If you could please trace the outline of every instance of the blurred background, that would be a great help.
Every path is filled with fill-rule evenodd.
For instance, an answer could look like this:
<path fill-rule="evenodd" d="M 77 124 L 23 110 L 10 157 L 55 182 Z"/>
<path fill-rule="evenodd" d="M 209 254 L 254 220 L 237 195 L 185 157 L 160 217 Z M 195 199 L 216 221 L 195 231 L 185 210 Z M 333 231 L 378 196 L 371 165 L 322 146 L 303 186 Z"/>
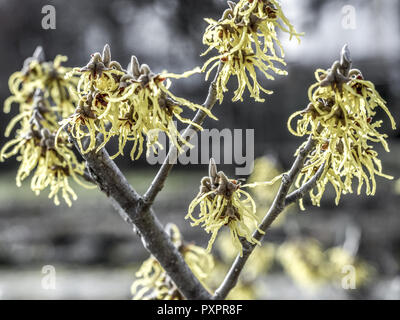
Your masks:
<path fill-rule="evenodd" d="M 395 176 L 393 181 L 378 178 L 378 189 L 375 197 L 345 195 L 336 208 L 332 189 L 328 191 L 318 209 L 306 201 L 307 211 L 303 213 L 293 206 L 276 227 L 270 230 L 265 240 L 269 253 L 262 256 L 265 261 L 257 272 L 257 286 L 253 277 L 244 278 L 235 298 L 278 299 L 400 299 L 400 218 L 399 214 L 400 196 L 396 194 L 396 181 L 400 175 L 400 132 L 391 130 L 384 114 L 377 114 L 385 120 L 382 130 L 388 134 L 392 153 L 386 153 L 378 146 L 385 173 Z M 76 187 L 79 198 L 70 209 L 64 203 L 57 207 L 47 197 L 46 191 L 37 197 L 29 190 L 29 178 L 21 189 L 14 184 L 18 162 L 11 158 L 0 165 L 0 299 L 131 299 L 130 286 L 140 263 L 148 256 L 138 238 L 113 209 L 105 195 L 96 190 L 86 190 Z M 207 120 L 205 127 L 255 129 L 255 155 L 265 166 L 256 166 L 263 174 L 271 166 L 286 171 L 293 160 L 293 153 L 302 140 L 290 135 L 286 128 L 287 117 L 293 112 L 307 105 L 307 89 L 314 81 L 314 70 L 321 67 L 327 69 L 338 58 L 342 45 L 348 43 L 355 67 L 362 70 L 365 77 L 375 83 L 396 120 L 400 123 L 400 2 L 395 0 L 283 0 L 282 8 L 297 30 L 306 32 L 300 44 L 288 40 L 287 34 L 280 34 L 286 53 L 288 76 L 270 82 L 261 77 L 260 83 L 266 88 L 274 90 L 274 95 L 266 96 L 266 103 L 256 103 L 251 100 L 240 103 L 231 103 L 232 91 L 225 96 L 223 105 L 215 107 L 214 112 L 220 121 Z M 218 19 L 227 5 L 222 0 L 158 0 L 24 1 L 0 0 L 0 41 L 1 45 L 0 100 L 4 101 L 9 95 L 7 80 L 13 72 L 21 69 L 24 59 L 32 54 L 36 46 L 42 45 L 49 61 L 59 54 L 68 55 L 66 66 L 85 66 L 91 54 L 102 49 L 105 43 L 110 43 L 113 58 L 125 67 L 133 54 L 156 71 L 182 72 L 201 65 L 207 59 L 199 55 L 206 49 L 202 44 L 202 35 L 206 25 L 204 17 Z M 206 174 L 207 165 L 178 166 L 174 169 L 154 208 L 162 223 L 175 222 L 186 239 L 205 247 L 209 237 L 199 228 L 191 228 L 184 217 L 188 205 L 197 193 L 200 178 Z M 139 193 L 145 191 L 158 167 L 149 165 L 144 158 L 134 162 L 126 157 L 115 160 Z M 174 93 L 201 104 L 209 91 L 202 74 L 187 79 L 175 81 L 172 88 Z M 344 289 L 342 281 L 346 273 L 327 277 L 321 269 L 338 264 L 337 260 L 351 262 L 360 277 L 355 289 Z M 52 4 L 56 10 L 56 30 L 42 30 L 42 6 Z M 56 290 L 47 290 L 41 285 L 47 269 L 43 266 L 54 266 L 57 275 Z M 9 114 L 0 113 L 0 146 L 7 141 L 3 134 L 5 126 L 17 112 L 16 108 Z M 235 165 L 220 165 L 220 169 L 233 176 Z M 221 256 L 216 250 L 216 256 L 222 261 L 230 258 Z"/>

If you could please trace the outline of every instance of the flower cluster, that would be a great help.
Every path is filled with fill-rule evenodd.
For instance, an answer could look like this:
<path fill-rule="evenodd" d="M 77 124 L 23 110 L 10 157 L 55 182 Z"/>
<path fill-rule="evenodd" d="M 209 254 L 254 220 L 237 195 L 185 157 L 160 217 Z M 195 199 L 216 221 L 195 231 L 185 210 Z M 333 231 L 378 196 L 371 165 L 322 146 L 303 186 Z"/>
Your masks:
<path fill-rule="evenodd" d="M 74 104 L 77 99 L 72 90 L 77 85 L 77 79 L 73 77 L 66 79 L 65 75 L 72 70 L 60 64 L 68 60 L 66 56 L 57 55 L 53 61 L 46 62 L 42 48 L 38 47 L 35 51 L 32 57 L 27 58 L 24 63 L 22 70 L 12 74 L 9 79 L 9 88 L 12 95 L 4 102 L 4 112 L 7 113 L 10 111 L 12 103 L 19 104 L 21 112 L 30 110 L 34 93 L 36 89 L 41 89 L 44 94 L 44 98 L 51 101 L 53 111 L 58 113 L 62 117 L 67 117 L 73 112 L 75 108 Z"/>
<path fill-rule="evenodd" d="M 207 233 L 212 233 L 206 251 L 210 252 L 219 231 L 223 226 L 228 226 L 234 246 L 242 256 L 242 244 L 239 238 L 244 238 L 249 242 L 253 244 L 261 244 L 252 236 L 253 228 L 255 228 L 261 233 L 265 233 L 258 228 L 259 219 L 256 214 L 256 205 L 249 193 L 245 192 L 242 188 L 247 187 L 253 187 L 261 185 L 271 185 L 281 177 L 276 177 L 273 181 L 241 185 L 240 181 L 230 179 L 221 171 L 217 172 L 217 168 L 214 159 L 210 158 L 209 176 L 204 177 L 201 181 L 200 190 L 198 194 L 189 206 L 188 213 L 185 218 L 192 220 L 191 226 L 201 225 Z M 193 212 L 197 206 L 201 207 L 198 217 L 193 216 Z"/>
<path fill-rule="evenodd" d="M 178 78 L 187 77 L 200 70 L 196 69 L 179 75 L 168 73 L 154 74 L 146 64 L 139 65 L 137 58 L 132 56 L 130 65 L 125 71 L 118 62 L 111 60 L 110 48 L 106 44 L 102 54 L 98 53 L 93 54 L 89 63 L 83 68 L 74 70 L 71 75 L 79 74 L 80 78 L 77 88 L 79 99 L 78 105 L 73 115 L 62 121 L 60 131 L 69 124 L 71 133 L 77 141 L 82 153 L 88 152 L 96 148 L 96 137 L 98 133 L 103 134 L 103 142 L 97 147 L 97 151 L 105 146 L 112 137 L 118 136 L 119 145 L 118 152 L 113 157 L 124 154 L 124 147 L 128 141 L 133 141 L 133 146 L 130 153 L 132 159 L 137 159 L 143 153 L 145 138 L 148 149 L 157 145 L 159 132 L 164 132 L 173 144 L 181 151 L 181 146 L 189 144 L 179 133 L 174 123 L 175 119 L 192 125 L 201 130 L 200 126 L 181 116 L 183 110 L 181 106 L 185 106 L 193 110 L 202 110 L 215 119 L 208 109 L 172 94 L 169 89 L 171 83 L 169 78 Z M 83 138 L 88 138 L 87 146 L 83 145 Z"/>
<path fill-rule="evenodd" d="M 142 265 L 136 274 L 137 278 L 132 285 L 131 291 L 135 300 L 143 299 L 148 300 L 181 300 L 185 298 L 182 295 L 168 275 L 156 259 L 151 255 Z M 167 228 L 172 241 L 182 255 L 185 261 L 198 279 L 203 285 L 214 267 L 214 261 L 211 255 L 207 253 L 204 249 L 192 244 L 187 244 L 182 241 L 181 235 L 175 224 L 168 224 Z"/>
<path fill-rule="evenodd" d="M 68 141 L 68 137 L 66 133 L 58 135 L 58 148 L 55 150 L 55 135 L 58 127 L 56 114 L 47 100 L 43 91 L 37 88 L 30 101 L 24 101 L 20 106 L 20 114 L 15 117 L 10 123 L 6 129 L 5 135 L 9 136 L 15 126 L 20 123 L 20 128 L 17 129 L 15 138 L 6 143 L 0 152 L 0 162 L 12 156 L 17 155 L 17 160 L 21 163 L 19 167 L 16 179 L 17 186 L 21 186 L 23 180 L 25 179 L 34 171 L 31 182 L 31 188 L 37 195 L 49 186 L 50 190 L 49 198 L 53 198 L 56 205 L 60 203 L 58 195 L 60 191 L 66 203 L 71 207 L 71 198 L 75 200 L 78 197 L 70 186 L 69 181 L 70 177 L 82 186 L 89 187 L 80 180 L 79 176 L 84 174 L 85 165 L 77 159 L 72 149 L 72 145 Z"/>
<path fill-rule="evenodd" d="M 283 48 L 277 36 L 276 28 L 290 34 L 290 38 L 295 37 L 300 41 L 299 37 L 301 34 L 297 33 L 282 11 L 277 0 L 241 0 L 237 3 L 228 0 L 229 9 L 225 10 L 220 20 L 205 19 L 209 25 L 206 29 L 203 38 L 203 43 L 209 47 L 203 54 L 204 56 L 214 49 L 218 51 L 217 55 L 209 59 L 203 66 L 203 71 L 207 70 L 206 80 L 213 69 L 222 64 L 216 85 L 219 102 L 223 101 L 223 95 L 227 90 L 227 84 L 231 76 L 236 76 L 239 85 L 234 94 L 233 101 L 243 100 L 243 94 L 247 86 L 251 97 L 260 102 L 265 101 L 260 96 L 260 91 L 270 95 L 272 91 L 264 89 L 257 80 L 256 68 L 262 72 L 267 79 L 273 80 L 274 78 L 269 72 L 271 71 L 279 75 L 284 75 L 288 73 L 274 64 L 285 65 Z M 279 47 L 280 55 L 276 54 L 275 45 Z M 252 85 L 248 77 L 248 73 L 253 81 Z"/>
<path fill-rule="evenodd" d="M 313 205 L 319 205 L 323 193 L 328 182 L 332 184 L 336 191 L 336 205 L 339 201 L 341 194 L 351 193 L 353 177 L 359 180 L 357 191 L 359 195 L 365 183 L 367 195 L 374 195 L 376 188 L 375 175 L 391 179 L 391 177 L 382 172 L 381 162 L 371 143 L 381 143 L 385 150 L 389 151 L 388 145 L 386 141 L 387 135 L 380 133 L 378 129 L 382 124 L 383 120 L 375 120 L 376 110 L 379 107 L 384 110 L 390 119 L 392 127 L 395 130 L 396 124 L 385 102 L 376 90 L 372 82 L 365 80 L 361 72 L 356 69 L 351 69 L 351 62 L 347 45 L 342 50 L 341 62 L 336 61 L 329 70 L 318 69 L 315 74 L 317 82 L 311 86 L 308 93 L 310 102 L 306 109 L 296 112 L 289 118 L 288 126 L 291 133 L 298 136 L 311 135 L 316 142 L 315 150 L 308 155 L 304 166 L 296 181 L 297 186 L 301 185 L 311 179 L 321 165 L 325 164 L 324 171 L 317 184 L 317 191 L 314 195 L 312 190 L 310 194 Z M 291 127 L 291 121 L 297 117 L 301 117 L 297 122 L 296 130 Z M 297 152 L 304 146 L 302 145 Z"/>

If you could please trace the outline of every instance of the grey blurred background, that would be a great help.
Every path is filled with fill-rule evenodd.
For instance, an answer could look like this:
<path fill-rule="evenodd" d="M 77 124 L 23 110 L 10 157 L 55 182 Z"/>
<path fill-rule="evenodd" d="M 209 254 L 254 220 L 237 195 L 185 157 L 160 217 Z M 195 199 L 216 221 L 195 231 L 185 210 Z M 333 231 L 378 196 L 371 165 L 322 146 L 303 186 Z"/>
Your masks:
<path fill-rule="evenodd" d="M 46 191 L 37 198 L 29 189 L 29 180 L 21 189 L 15 186 L 16 162 L 12 159 L 0 164 L 0 297 L 6 299 L 42 298 L 47 299 L 130 298 L 129 288 L 137 266 L 147 255 L 138 239 L 114 211 L 104 195 L 97 191 L 77 190 L 79 198 L 70 209 L 65 204 L 57 207 L 47 199 Z M 156 71 L 182 72 L 202 64 L 206 59 L 199 56 L 205 49 L 201 42 L 205 26 L 204 17 L 219 18 L 226 5 L 224 0 L 136 0 L 44 1 L 0 0 L 0 42 L 1 46 L 0 97 L 1 102 L 9 95 L 7 80 L 11 73 L 21 68 L 24 59 L 32 54 L 37 45 L 43 46 L 48 60 L 60 53 L 69 57 L 68 66 L 84 66 L 92 52 L 101 51 L 105 42 L 110 44 L 113 58 L 126 67 L 132 53 Z M 287 34 L 280 34 L 285 49 L 289 75 L 273 81 L 261 80 L 263 86 L 276 92 L 261 104 L 249 100 L 243 103 L 231 103 L 232 91 L 226 95 L 223 105 L 215 107 L 214 112 L 221 121 L 207 121 L 205 127 L 230 128 L 251 128 L 255 130 L 255 157 L 272 154 L 285 170 L 291 164 L 294 151 L 303 140 L 291 136 L 286 129 L 287 118 L 293 111 L 307 106 L 307 87 L 314 82 L 314 69 L 327 68 L 338 58 L 342 44 L 349 44 L 355 67 L 361 69 L 366 78 L 374 82 L 398 122 L 400 118 L 400 36 L 400 2 L 395 0 L 301 0 L 283 0 L 282 5 L 286 14 L 297 30 L 306 32 L 300 45 L 295 41 L 289 42 Z M 395 194 L 395 182 L 379 178 L 376 197 L 349 195 L 343 197 L 339 206 L 335 207 L 332 193 L 325 196 L 320 208 L 309 207 L 306 214 L 289 214 L 288 221 L 295 224 L 302 234 L 315 237 L 326 247 L 343 244 L 349 225 L 361 232 L 358 255 L 376 268 L 376 275 L 367 288 L 351 292 L 327 286 L 313 291 L 298 286 L 278 269 L 265 277 L 266 299 L 339 298 L 367 298 L 400 299 L 400 237 L 399 196 Z M 206 172 L 206 165 L 175 168 L 154 208 L 162 222 L 174 221 L 182 230 L 186 238 L 205 245 L 208 238 L 200 229 L 191 229 L 183 218 L 186 208 L 197 191 L 199 180 Z M 145 190 L 158 167 L 148 165 L 144 158 L 133 163 L 127 156 L 116 160 L 139 193 Z M 392 152 L 387 154 L 379 148 L 385 172 L 400 178 L 400 150 L 399 131 L 391 131 L 385 118 L 383 130 L 388 133 Z M 208 88 L 201 74 L 186 80 L 174 81 L 173 92 L 200 104 L 205 98 Z M 56 30 L 41 29 L 42 7 L 48 3 L 56 7 Z M 53 265 L 57 272 L 57 290 L 44 290 L 41 285 L 44 265 Z M 288 237 L 286 228 L 275 228 L 267 235 L 267 240 L 279 244 Z M 348 4 L 355 8 L 355 29 L 344 27 L 343 22 Z M 7 123 L 16 113 L 15 109 L 9 114 L 0 113 L 0 146 L 6 142 L 3 131 Z M 220 166 L 233 175 L 234 166 Z"/>

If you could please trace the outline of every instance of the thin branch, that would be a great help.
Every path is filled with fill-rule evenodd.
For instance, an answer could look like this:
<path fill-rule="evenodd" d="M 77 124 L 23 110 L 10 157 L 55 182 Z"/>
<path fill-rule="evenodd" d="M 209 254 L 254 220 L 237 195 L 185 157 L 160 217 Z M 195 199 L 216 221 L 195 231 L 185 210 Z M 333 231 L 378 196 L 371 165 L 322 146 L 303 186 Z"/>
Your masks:
<path fill-rule="evenodd" d="M 90 173 L 88 168 L 85 168 L 85 169 L 82 175 L 82 178 L 86 181 L 93 184 L 96 184 L 95 180 L 92 177 Z"/>
<path fill-rule="evenodd" d="M 287 195 L 296 177 L 303 167 L 304 163 L 306 157 L 315 146 L 315 142 L 310 135 L 306 144 L 299 152 L 290 170 L 282 176 L 282 181 L 277 194 L 269 210 L 259 226 L 259 229 L 265 233 L 272 223 L 285 208 Z M 250 243 L 244 239 L 242 239 L 243 253 L 242 257 L 238 254 L 225 278 L 219 288 L 215 292 L 213 299 L 224 299 L 235 286 L 242 271 L 248 259 L 255 248 L 255 244 Z M 256 230 L 252 235 L 256 240 L 261 241 L 264 235 L 264 234 Z M 311 188 L 313 184 L 309 184 L 306 188 Z M 317 177 L 314 181 L 315 184 L 317 181 Z"/>
<path fill-rule="evenodd" d="M 143 198 L 147 206 L 150 207 L 153 203 L 157 195 L 161 191 L 168 176 L 175 163 L 177 162 L 178 156 L 178 151 L 175 145 L 172 144 L 167 156 L 148 189 L 144 195 Z M 217 100 L 216 84 L 218 76 L 222 68 L 223 64 L 221 63 L 218 67 L 218 69 L 214 79 L 211 83 L 209 89 L 208 96 L 202 106 L 210 110 L 211 110 L 215 104 Z M 186 141 L 190 141 L 194 135 L 199 129 L 194 126 L 191 123 L 185 130 L 182 136 Z M 192 121 L 194 123 L 198 125 L 202 125 L 207 115 L 204 111 L 200 110 L 199 109 Z M 185 152 L 188 150 L 187 146 L 183 146 Z"/>
<path fill-rule="evenodd" d="M 159 221 L 151 209 L 144 205 L 143 199 L 131 186 L 117 166 L 110 158 L 108 153 L 104 148 L 97 152 L 93 151 L 81 155 L 86 161 L 90 171 L 90 175 L 99 187 L 110 199 L 114 207 L 125 221 L 129 223 L 141 238 L 144 246 L 159 262 L 174 282 L 184 296 L 188 299 L 210 299 L 211 296 L 194 275 L 175 246 Z M 76 141 L 70 136 L 78 150 Z"/>
<path fill-rule="evenodd" d="M 325 168 L 325 163 L 323 163 L 317 171 L 315 175 L 302 186 L 288 195 L 285 200 L 285 207 L 301 199 L 302 198 L 315 187 L 317 182 L 321 176 Z"/>

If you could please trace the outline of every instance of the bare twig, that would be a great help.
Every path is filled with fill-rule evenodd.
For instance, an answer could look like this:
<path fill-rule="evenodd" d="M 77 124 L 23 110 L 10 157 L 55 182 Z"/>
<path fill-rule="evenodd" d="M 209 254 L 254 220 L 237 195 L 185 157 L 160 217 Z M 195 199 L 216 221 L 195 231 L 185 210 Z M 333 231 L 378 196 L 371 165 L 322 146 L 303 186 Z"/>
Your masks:
<path fill-rule="evenodd" d="M 86 181 L 93 184 L 97 184 L 96 183 L 93 179 L 90 173 L 88 168 L 85 168 L 85 169 L 82 175 L 82 178 Z"/>
<path fill-rule="evenodd" d="M 316 142 L 310 136 L 306 144 L 299 152 L 290 170 L 282 176 L 282 181 L 277 194 L 268 212 L 259 226 L 259 229 L 265 232 L 286 206 L 287 195 L 296 177 L 301 170 L 304 164 L 305 158 L 314 147 Z M 242 239 L 243 252 L 242 256 L 238 255 L 232 265 L 224 280 L 220 286 L 215 292 L 213 299 L 225 299 L 231 289 L 233 289 L 237 282 L 241 272 L 243 269 L 249 257 L 255 248 L 255 244 L 250 243 L 244 239 Z M 252 235 L 256 240 L 261 241 L 264 235 L 264 234 L 256 230 Z M 308 184 L 305 188 L 311 190 L 315 185 L 319 177 L 312 177 L 313 183 Z M 323 169 L 319 169 L 315 176 L 322 174 Z M 289 200 L 291 201 L 294 196 L 291 193 Z M 299 194 L 304 190 L 300 190 Z"/>
<path fill-rule="evenodd" d="M 178 155 L 178 151 L 176 145 L 171 145 L 170 149 L 167 156 L 152 182 L 150 186 L 144 195 L 143 198 L 147 206 L 150 207 L 153 203 L 155 199 L 158 194 L 162 189 L 167 178 L 172 168 L 177 161 Z M 215 104 L 217 100 L 216 83 L 218 76 L 222 67 L 222 64 L 220 64 L 214 79 L 211 83 L 209 89 L 208 95 L 203 105 L 207 109 L 211 110 Z M 186 141 L 190 141 L 196 131 L 199 129 L 192 125 L 188 125 L 184 132 L 182 136 Z M 203 123 L 207 115 L 204 111 L 200 110 L 199 109 L 192 121 L 194 123 L 200 125 Z M 185 153 L 187 150 L 187 146 L 183 146 Z"/>
<path fill-rule="evenodd" d="M 325 162 L 324 164 L 320 166 L 315 175 L 302 186 L 288 195 L 285 200 L 285 207 L 301 199 L 302 198 L 310 191 L 314 188 L 317 182 L 321 176 L 325 168 Z"/>
<path fill-rule="evenodd" d="M 97 152 L 92 151 L 82 155 L 86 161 L 90 171 L 90 175 L 99 187 L 110 199 L 114 207 L 125 221 L 128 222 L 141 238 L 144 246 L 159 262 L 174 282 L 184 296 L 188 299 L 209 299 L 210 295 L 194 275 L 175 246 L 159 221 L 151 209 L 144 205 L 143 199 L 131 186 L 117 166 L 110 158 L 106 150 L 103 148 Z"/>

